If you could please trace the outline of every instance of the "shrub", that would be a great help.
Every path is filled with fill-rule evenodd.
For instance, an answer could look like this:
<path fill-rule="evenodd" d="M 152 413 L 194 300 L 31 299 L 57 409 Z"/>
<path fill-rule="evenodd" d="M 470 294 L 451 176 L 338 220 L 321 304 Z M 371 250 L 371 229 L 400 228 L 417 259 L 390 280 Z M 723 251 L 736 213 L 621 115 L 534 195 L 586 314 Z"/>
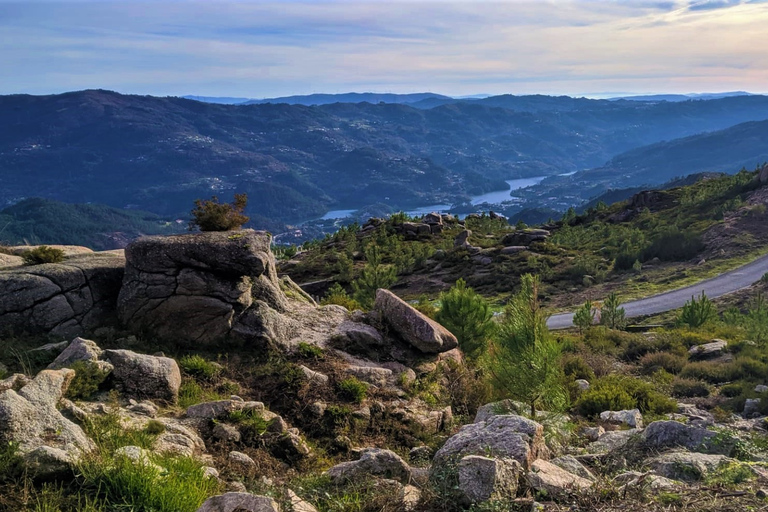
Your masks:
<path fill-rule="evenodd" d="M 75 400 L 80 399 L 86 399 L 93 395 L 111 372 L 108 370 L 102 370 L 94 361 L 76 361 L 71 365 L 71 369 L 75 371 L 75 376 L 68 387 L 65 395 L 67 398 Z"/>
<path fill-rule="evenodd" d="M 311 344 L 306 342 L 300 342 L 297 347 L 298 353 L 301 357 L 308 359 L 322 359 L 324 356 L 324 352 L 322 348 L 316 345 Z"/>
<path fill-rule="evenodd" d="M 693 258 L 705 247 L 700 236 L 689 231 L 681 232 L 677 226 L 673 226 L 664 229 L 654 237 L 650 245 L 643 253 L 643 260 L 647 261 L 657 256 L 662 261 L 681 261 Z"/>
<path fill-rule="evenodd" d="M 752 387 L 743 383 L 732 383 L 723 385 L 720 389 L 720 395 L 731 398 L 737 397 L 748 391 Z"/>
<path fill-rule="evenodd" d="M 338 383 L 338 388 L 340 393 L 344 399 L 358 403 L 360 403 L 366 398 L 368 386 L 367 384 L 354 377 L 348 377 Z"/>
<path fill-rule="evenodd" d="M 397 279 L 397 273 L 396 268 L 392 265 L 386 265 L 382 263 L 382 251 L 377 245 L 371 244 L 366 248 L 365 253 L 367 262 L 360 274 L 359 278 L 352 283 L 352 287 L 354 291 L 354 297 L 364 308 L 369 309 L 373 306 L 376 292 L 379 288 L 389 288 Z"/>
<path fill-rule="evenodd" d="M 58 263 L 64 260 L 64 252 L 60 249 L 50 247 L 45 245 L 42 245 L 31 250 L 27 251 L 22 254 L 22 259 L 26 265 L 35 265 L 49 263 Z"/>
<path fill-rule="evenodd" d="M 601 309 L 600 324 L 612 329 L 623 330 L 626 326 L 625 312 L 624 308 L 620 307 L 620 302 L 617 295 L 615 293 L 611 293 L 605 300 Z"/>
<path fill-rule="evenodd" d="M 216 195 L 209 200 L 204 201 L 199 199 L 195 201 L 195 207 L 191 213 L 193 218 L 189 224 L 189 229 L 193 230 L 198 227 L 202 231 L 228 231 L 240 229 L 250 219 L 242 213 L 247 205 L 247 194 L 235 194 L 233 203 L 219 203 Z"/>
<path fill-rule="evenodd" d="M 574 313 L 573 322 L 578 328 L 580 332 L 585 330 L 592 326 L 594 322 L 596 312 L 591 301 L 587 301 Z"/>
<path fill-rule="evenodd" d="M 219 364 L 205 360 L 204 358 L 198 355 L 188 355 L 182 357 L 178 362 L 181 369 L 188 375 L 195 378 L 203 380 L 212 380 L 220 375 L 223 369 Z"/>
<path fill-rule="evenodd" d="M 673 396 L 688 398 L 693 397 L 705 397 L 710 395 L 710 389 L 708 385 L 702 381 L 691 379 L 676 378 L 672 383 L 671 391 Z"/>
<path fill-rule="evenodd" d="M 712 384 L 716 384 L 731 381 L 737 379 L 740 374 L 739 367 L 735 362 L 727 363 L 722 363 L 706 361 L 700 362 L 693 362 L 686 365 L 680 373 L 679 376 L 683 378 L 702 380 Z"/>
<path fill-rule="evenodd" d="M 656 390 L 652 384 L 630 376 L 613 374 L 599 379 L 592 383 L 590 389 L 584 392 L 576 404 L 577 409 L 583 416 L 595 416 L 606 410 L 619 410 L 637 408 L 644 414 L 662 414 L 677 411 L 677 403 Z"/>
<path fill-rule="evenodd" d="M 595 379 L 595 374 L 592 369 L 580 355 L 569 355 L 563 357 L 563 370 L 565 375 L 575 380 L 578 379 L 584 379 L 591 382 Z"/>
<path fill-rule="evenodd" d="M 339 305 L 350 311 L 361 309 L 361 304 L 349 296 L 349 295 L 339 283 L 334 283 L 328 290 L 326 294 L 319 304 L 324 305 L 328 305 L 332 304 Z"/>
<path fill-rule="evenodd" d="M 224 396 L 208 388 L 203 388 L 197 381 L 190 379 L 183 379 L 179 391 L 179 397 L 178 404 L 181 408 L 185 409 L 192 405 L 208 401 L 220 400 L 225 398 Z"/>
<path fill-rule="evenodd" d="M 485 350 L 488 340 L 494 332 L 496 326 L 490 306 L 486 300 L 467 285 L 463 279 L 459 279 L 449 291 L 440 295 L 441 306 L 436 316 L 436 320 L 456 336 L 460 347 L 470 360 L 476 360 Z"/>
<path fill-rule="evenodd" d="M 698 299 L 692 296 L 690 301 L 686 302 L 682 309 L 679 319 L 680 322 L 687 325 L 692 328 L 697 328 L 713 320 L 717 317 L 717 311 L 715 306 L 707 297 L 703 291 Z"/>
<path fill-rule="evenodd" d="M 640 364 L 642 367 L 642 373 L 646 375 L 650 375 L 661 369 L 672 374 L 676 374 L 680 373 L 686 364 L 686 358 L 677 355 L 665 352 L 656 352 L 644 355 L 640 360 Z"/>

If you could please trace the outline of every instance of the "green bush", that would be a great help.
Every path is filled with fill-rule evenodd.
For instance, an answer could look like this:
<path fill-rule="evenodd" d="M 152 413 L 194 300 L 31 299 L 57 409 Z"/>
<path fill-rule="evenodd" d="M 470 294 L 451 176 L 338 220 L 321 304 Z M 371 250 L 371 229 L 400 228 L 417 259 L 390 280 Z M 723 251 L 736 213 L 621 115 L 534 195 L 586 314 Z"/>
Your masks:
<path fill-rule="evenodd" d="M 591 367 L 586 362 L 581 355 L 574 355 L 570 354 L 563 357 L 563 370 L 565 375 L 575 380 L 578 379 L 584 379 L 591 382 L 595 379 L 595 374 Z"/>
<path fill-rule="evenodd" d="M 268 424 L 259 410 L 236 410 L 229 413 L 227 420 L 238 425 L 239 430 L 245 439 L 253 439 L 257 438 L 266 432 Z"/>
<path fill-rule="evenodd" d="M 185 409 L 192 405 L 208 401 L 213 401 L 226 398 L 226 397 L 209 388 L 205 388 L 194 380 L 186 378 L 182 380 L 179 392 L 178 406 Z"/>
<path fill-rule="evenodd" d="M 22 254 L 22 259 L 26 265 L 35 265 L 49 263 L 58 263 L 64 260 L 65 256 L 64 252 L 60 249 L 50 247 L 45 245 L 42 245 L 31 250 L 27 251 Z"/>
<path fill-rule="evenodd" d="M 671 387 L 672 395 L 685 398 L 696 397 L 705 397 L 710 395 L 710 387 L 705 383 L 698 380 L 690 379 L 676 378 L 672 383 Z"/>
<path fill-rule="evenodd" d="M 349 296 L 349 295 L 339 283 L 334 283 L 329 289 L 320 303 L 322 305 L 329 305 L 331 304 L 343 306 L 350 311 L 361 309 L 361 306 L 359 302 Z"/>
<path fill-rule="evenodd" d="M 302 357 L 308 359 L 323 359 L 324 355 L 324 351 L 321 347 L 305 342 L 300 342 L 297 348 L 298 354 Z"/>
<path fill-rule="evenodd" d="M 178 362 L 181 369 L 188 375 L 197 379 L 206 380 L 213 380 L 220 375 L 223 370 L 222 366 L 216 363 L 208 361 L 199 355 L 188 355 L 180 358 Z"/>
<path fill-rule="evenodd" d="M 576 405 L 577 411 L 584 416 L 593 417 L 607 410 L 619 410 L 637 408 L 644 414 L 662 414 L 677 411 L 677 406 L 676 402 L 655 389 L 653 384 L 630 376 L 613 374 L 596 380 L 591 384 L 590 389 L 583 393 Z"/>
<path fill-rule="evenodd" d="M 71 369 L 76 372 L 65 394 L 66 397 L 73 400 L 86 399 L 92 396 L 98 389 L 110 373 L 109 370 L 102 370 L 94 361 L 77 361 L 71 365 Z"/>
<path fill-rule="evenodd" d="M 661 369 L 672 374 L 679 374 L 687 363 L 686 358 L 675 354 L 664 352 L 655 352 L 644 355 L 639 362 L 642 368 L 643 375 L 650 375 Z"/>
<path fill-rule="evenodd" d="M 367 384 L 354 377 L 348 377 L 338 383 L 338 388 L 341 395 L 344 399 L 358 403 L 360 403 L 366 398 L 368 386 Z"/>
<path fill-rule="evenodd" d="M 488 302 L 471 288 L 467 286 L 463 279 L 459 279 L 449 291 L 441 294 L 440 299 L 441 306 L 436 315 L 436 320 L 456 336 L 460 347 L 470 360 L 476 360 L 485 350 L 488 341 L 495 331 L 496 324 L 493 319 L 493 313 Z"/>
<path fill-rule="evenodd" d="M 218 202 L 218 198 L 214 196 L 209 200 L 204 201 L 199 199 L 195 201 L 195 208 L 191 211 L 192 219 L 189 224 L 189 229 L 193 230 L 198 227 L 202 231 L 228 231 L 240 229 L 243 225 L 249 221 L 249 218 L 243 214 L 244 210 L 247 205 L 247 194 L 235 194 L 233 204 L 226 203 L 222 204 Z"/>
<path fill-rule="evenodd" d="M 714 304 L 706 296 L 703 291 L 698 299 L 692 296 L 690 301 L 686 302 L 683 307 L 679 319 L 680 322 L 687 325 L 692 328 L 697 328 L 717 318 L 717 310 Z"/>
<path fill-rule="evenodd" d="M 656 257 L 663 261 L 682 261 L 690 259 L 694 257 L 704 248 L 704 244 L 700 236 L 695 233 L 687 231 L 681 232 L 677 226 L 673 226 L 662 229 L 653 239 L 649 247 L 643 251 L 642 260 L 647 261 Z"/>
<path fill-rule="evenodd" d="M 731 398 L 737 397 L 748 391 L 753 388 L 749 384 L 741 383 L 729 383 L 731 384 L 726 384 L 720 387 L 720 395 Z"/>
<path fill-rule="evenodd" d="M 696 362 L 688 363 L 679 374 L 680 378 L 702 380 L 712 384 L 717 384 L 736 380 L 740 375 L 740 370 L 738 365 L 734 362 L 728 363 L 723 363 L 707 361 Z"/>

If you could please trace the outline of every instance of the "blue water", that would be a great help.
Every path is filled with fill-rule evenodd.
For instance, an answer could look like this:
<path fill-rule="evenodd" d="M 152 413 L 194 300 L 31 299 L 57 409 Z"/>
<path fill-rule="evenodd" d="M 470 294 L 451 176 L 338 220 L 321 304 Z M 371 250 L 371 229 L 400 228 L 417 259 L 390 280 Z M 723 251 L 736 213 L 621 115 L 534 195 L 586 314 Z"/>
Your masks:
<path fill-rule="evenodd" d="M 511 199 L 510 195 L 511 191 L 520 189 L 535 185 L 545 179 L 545 176 L 538 177 L 510 180 L 505 180 L 510 187 L 510 189 L 495 191 L 471 197 L 471 204 L 476 205 L 484 203 L 497 204 Z M 450 211 L 451 204 L 434 204 L 416 208 L 405 212 L 409 215 L 414 216 L 421 216 L 433 212 L 443 213 Z M 356 210 L 334 210 L 326 213 L 320 220 L 340 219 L 351 216 Z"/>

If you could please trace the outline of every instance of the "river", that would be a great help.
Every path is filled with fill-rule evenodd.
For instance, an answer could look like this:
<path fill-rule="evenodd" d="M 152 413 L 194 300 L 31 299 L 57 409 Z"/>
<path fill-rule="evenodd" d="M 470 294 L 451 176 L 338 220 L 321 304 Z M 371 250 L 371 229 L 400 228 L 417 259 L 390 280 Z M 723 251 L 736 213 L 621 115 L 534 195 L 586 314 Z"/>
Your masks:
<path fill-rule="evenodd" d="M 476 205 L 484 203 L 497 204 L 509 200 L 511 191 L 536 185 L 545 179 L 545 176 L 509 180 L 505 180 L 510 187 L 509 189 L 490 192 L 471 197 L 471 204 Z M 449 204 L 432 204 L 406 211 L 407 215 L 418 216 L 433 212 L 447 212 L 453 206 Z M 345 218 L 351 216 L 356 210 L 348 210 L 335 210 L 327 212 L 320 220 L 328 220 Z"/>

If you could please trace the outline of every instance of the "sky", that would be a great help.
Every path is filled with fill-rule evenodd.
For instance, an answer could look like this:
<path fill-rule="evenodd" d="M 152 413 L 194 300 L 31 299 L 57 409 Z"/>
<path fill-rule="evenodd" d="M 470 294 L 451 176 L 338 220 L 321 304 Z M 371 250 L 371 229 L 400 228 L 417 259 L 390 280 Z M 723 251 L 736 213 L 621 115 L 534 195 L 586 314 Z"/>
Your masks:
<path fill-rule="evenodd" d="M 634 93 L 676 93 L 733 91 L 768 92 L 768 0 L 676 0 L 672 1 L 608 0 L 495 1 L 473 0 L 450 2 L 433 0 L 305 1 L 167 1 L 0 0 L 0 94 L 47 94 L 98 88 L 138 94 L 224 96 L 258 98 L 303 94 L 361 91 L 405 93 L 427 91 L 451 95 L 496 94 L 561 94 L 596 97 Z"/>

